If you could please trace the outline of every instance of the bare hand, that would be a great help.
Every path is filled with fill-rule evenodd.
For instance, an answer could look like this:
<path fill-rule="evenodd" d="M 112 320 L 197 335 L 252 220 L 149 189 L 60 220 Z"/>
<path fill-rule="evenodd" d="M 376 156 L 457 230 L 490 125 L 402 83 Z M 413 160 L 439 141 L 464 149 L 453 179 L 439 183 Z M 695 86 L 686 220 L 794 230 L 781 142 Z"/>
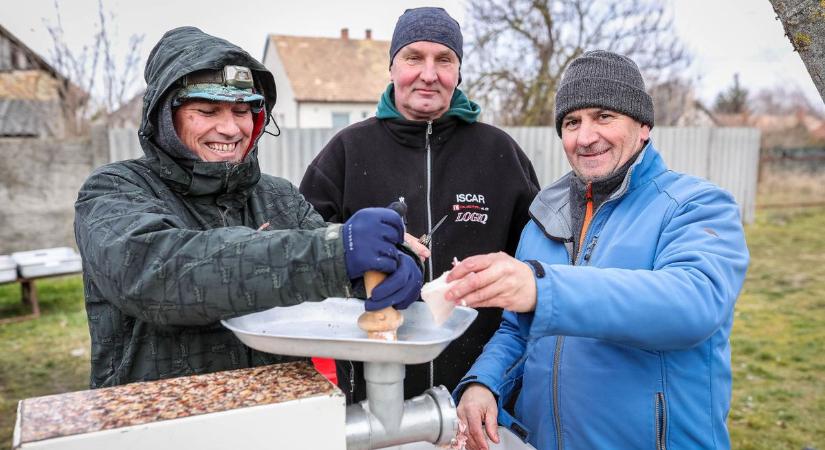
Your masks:
<path fill-rule="evenodd" d="M 413 236 L 408 233 L 405 233 L 404 238 L 406 244 L 411 247 L 413 251 L 417 254 L 419 258 L 422 262 L 429 258 L 431 254 L 427 246 L 421 244 L 417 238 Z"/>
<path fill-rule="evenodd" d="M 533 271 L 527 264 L 517 260 L 502 252 L 483 255 L 477 255 L 465 259 L 453 268 L 447 278 L 447 283 L 458 280 L 445 295 L 446 299 L 471 307 L 497 307 L 516 312 L 529 312 L 535 310 L 537 291 Z"/>
<path fill-rule="evenodd" d="M 497 403 L 492 393 L 484 386 L 480 384 L 471 384 L 463 393 L 457 408 L 457 416 L 468 425 L 468 436 L 466 448 L 470 450 L 488 450 L 487 437 L 495 443 L 499 443 L 499 437 L 497 431 Z"/>

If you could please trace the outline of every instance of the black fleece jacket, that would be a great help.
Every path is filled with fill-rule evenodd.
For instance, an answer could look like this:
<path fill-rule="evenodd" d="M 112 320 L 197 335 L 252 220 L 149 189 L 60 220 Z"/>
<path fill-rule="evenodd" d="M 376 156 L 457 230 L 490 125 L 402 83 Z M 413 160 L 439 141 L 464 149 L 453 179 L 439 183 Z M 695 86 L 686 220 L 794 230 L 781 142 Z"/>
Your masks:
<path fill-rule="evenodd" d="M 426 264 L 425 280 L 434 279 L 450 268 L 453 256 L 460 260 L 472 255 L 501 251 L 514 254 L 523 227 L 528 219 L 527 209 L 538 190 L 538 182 L 532 165 L 515 141 L 500 129 L 478 122 L 468 123 L 451 115 L 432 122 L 371 118 L 344 129 L 333 138 L 309 166 L 300 186 L 300 191 L 327 221 L 342 222 L 362 208 L 388 205 L 402 196 L 408 206 L 407 231 L 416 237 L 426 233 L 443 217 L 448 217 L 433 235 L 431 246 L 432 256 Z M 500 323 L 501 311 L 497 309 L 481 309 L 475 322 L 463 336 L 452 343 L 433 363 L 431 381 L 429 364 L 407 367 L 405 393 L 407 397 L 420 394 L 432 384 L 454 388 L 472 364 Z M 350 402 L 365 398 L 359 364 L 338 363 L 339 384 L 347 393 Z M 349 385 L 351 378 L 355 380 L 355 387 Z"/>

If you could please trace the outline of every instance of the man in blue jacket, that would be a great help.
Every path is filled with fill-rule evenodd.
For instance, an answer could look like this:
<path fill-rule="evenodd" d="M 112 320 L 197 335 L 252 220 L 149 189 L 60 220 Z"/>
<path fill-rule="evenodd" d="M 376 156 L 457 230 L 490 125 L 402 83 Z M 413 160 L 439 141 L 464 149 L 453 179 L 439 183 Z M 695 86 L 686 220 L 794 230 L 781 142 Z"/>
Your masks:
<path fill-rule="evenodd" d="M 705 180 L 668 170 L 650 138 L 654 110 L 635 62 L 612 52 L 590 51 L 573 61 L 566 71 L 556 96 L 556 126 L 572 171 L 539 193 L 530 208 L 531 219 L 524 229 L 515 258 L 499 253 L 469 257 L 453 269 L 447 281 L 455 281 L 446 298 L 475 307 L 500 307 L 506 310 L 499 329 L 456 389 L 459 416 L 469 424 L 469 449 L 487 449 L 487 437 L 497 442 L 496 422 L 518 432 L 539 449 L 621 449 L 730 448 L 726 420 L 731 397 L 730 334 L 735 300 L 741 288 L 749 259 L 737 205 L 730 194 Z M 511 416 L 503 407 L 513 401 L 515 414 Z"/>

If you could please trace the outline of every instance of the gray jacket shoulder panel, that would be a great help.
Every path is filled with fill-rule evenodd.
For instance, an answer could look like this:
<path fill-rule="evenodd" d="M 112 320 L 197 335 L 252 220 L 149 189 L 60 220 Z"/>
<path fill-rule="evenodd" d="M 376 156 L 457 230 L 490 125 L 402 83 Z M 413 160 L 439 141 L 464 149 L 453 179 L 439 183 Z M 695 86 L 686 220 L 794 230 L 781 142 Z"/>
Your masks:
<path fill-rule="evenodd" d="M 568 173 L 558 180 L 541 191 L 535 198 L 529 208 L 529 213 L 532 220 L 536 222 L 548 237 L 559 240 L 572 241 L 573 237 L 570 221 L 569 188 L 572 172 Z"/>

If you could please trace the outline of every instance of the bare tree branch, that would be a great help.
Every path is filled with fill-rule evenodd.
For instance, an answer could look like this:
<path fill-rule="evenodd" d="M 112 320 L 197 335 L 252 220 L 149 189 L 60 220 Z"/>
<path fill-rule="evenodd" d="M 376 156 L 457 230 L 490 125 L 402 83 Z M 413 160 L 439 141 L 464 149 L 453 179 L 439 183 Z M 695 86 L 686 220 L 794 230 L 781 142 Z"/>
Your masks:
<path fill-rule="evenodd" d="M 825 2 L 821 0 L 770 0 L 775 12 L 782 23 L 787 36 L 793 46 L 794 50 L 798 52 L 806 67 L 820 95 L 825 103 Z"/>
<path fill-rule="evenodd" d="M 56 24 L 44 23 L 53 43 L 50 55 L 50 60 L 55 69 L 67 79 L 59 88 L 63 118 L 68 127 L 67 135 L 82 135 L 88 133 L 90 120 L 93 113 L 108 123 L 110 115 L 127 101 L 139 73 L 140 59 L 140 50 L 144 36 L 133 35 L 130 39 L 128 49 L 122 64 L 118 64 L 113 44 L 110 24 L 114 19 L 114 15 L 105 11 L 102 0 L 98 0 L 98 17 L 97 30 L 94 35 L 92 45 L 84 45 L 79 52 L 68 47 L 59 6 L 55 0 Z"/>
<path fill-rule="evenodd" d="M 471 0 L 468 11 L 468 47 L 466 76 L 469 94 L 482 101 L 495 122 L 517 125 L 548 125 L 553 123 L 554 95 L 564 69 L 570 62 L 585 51 L 600 48 L 622 53 L 636 60 L 646 77 L 656 80 L 675 67 L 684 68 L 689 62 L 689 57 L 672 31 L 672 24 L 662 4 L 653 0 L 606 0 L 598 2 L 586 0 Z"/>

